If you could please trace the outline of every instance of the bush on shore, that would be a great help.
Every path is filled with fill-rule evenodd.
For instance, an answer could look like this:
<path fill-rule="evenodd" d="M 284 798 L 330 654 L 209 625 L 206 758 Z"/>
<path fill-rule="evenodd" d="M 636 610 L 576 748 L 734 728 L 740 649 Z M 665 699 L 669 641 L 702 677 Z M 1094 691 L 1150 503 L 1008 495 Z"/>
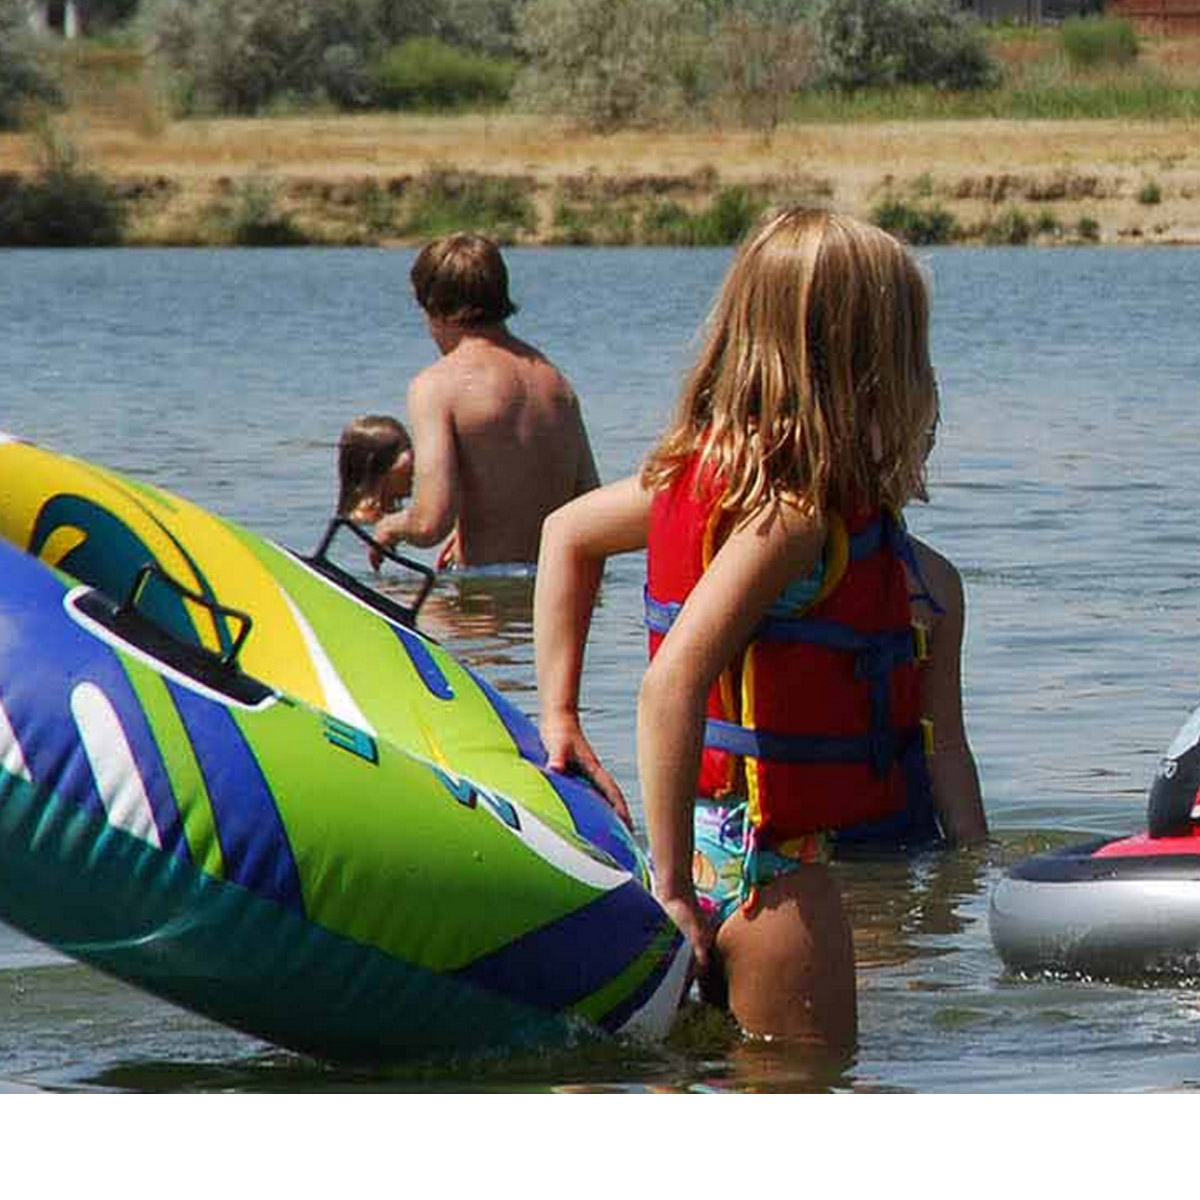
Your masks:
<path fill-rule="evenodd" d="M 738 187 L 722 188 L 708 207 L 693 213 L 676 202 L 660 202 L 649 207 L 641 218 L 641 244 L 667 246 L 724 246 L 736 244 L 744 237 L 766 207 L 765 202 L 748 189 Z"/>
<path fill-rule="evenodd" d="M 470 229 L 490 235 L 500 242 L 512 242 L 521 233 L 534 233 L 538 227 L 537 215 L 526 185 L 520 180 L 442 169 L 428 171 L 414 186 L 412 196 L 407 199 L 405 217 L 396 223 L 399 235 L 426 239 L 441 236 L 460 229 Z"/>
<path fill-rule="evenodd" d="M 1086 69 L 1104 66 L 1126 67 L 1138 57 L 1140 47 L 1136 33 L 1129 21 L 1115 18 L 1088 17 L 1071 19 L 1063 23 L 1061 34 L 1062 50 L 1073 67 Z"/>
<path fill-rule="evenodd" d="M 496 107 L 507 101 L 517 73 L 517 64 L 449 45 L 435 38 L 408 39 L 384 54 L 368 71 L 375 103 L 386 109 L 435 109 L 450 110 L 467 106 Z"/>
<path fill-rule="evenodd" d="M 936 245 L 951 242 L 959 236 L 961 231 L 953 214 L 938 206 L 913 205 L 894 198 L 889 198 L 880 203 L 871 213 L 870 218 L 874 223 L 908 244 L 915 245 Z"/>
<path fill-rule="evenodd" d="M 26 247 L 78 247 L 116 245 L 122 243 L 126 217 L 126 206 L 114 186 L 98 174 L 83 167 L 74 148 L 64 142 L 44 134 L 42 144 L 42 165 L 37 174 L 30 178 L 13 175 L 0 176 L 0 245 Z"/>

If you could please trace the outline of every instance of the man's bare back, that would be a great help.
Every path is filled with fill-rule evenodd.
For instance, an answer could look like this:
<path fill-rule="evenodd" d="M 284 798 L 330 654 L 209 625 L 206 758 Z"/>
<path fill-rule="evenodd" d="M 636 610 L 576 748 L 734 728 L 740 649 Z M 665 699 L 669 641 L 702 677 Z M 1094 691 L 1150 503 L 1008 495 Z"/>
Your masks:
<path fill-rule="evenodd" d="M 442 357 L 415 377 L 408 392 L 407 416 L 415 460 L 411 506 L 377 522 L 374 536 L 386 546 L 401 541 L 428 548 L 450 539 L 439 558 L 439 565 L 473 566 L 500 563 L 536 563 L 543 521 L 549 513 L 599 482 L 578 401 L 568 381 L 544 355 L 509 332 L 506 321 L 516 310 L 508 296 L 508 272 L 497 244 L 479 235 L 460 233 L 430 243 L 419 253 L 411 272 L 414 291 Z"/>
<path fill-rule="evenodd" d="M 468 329 L 442 328 L 430 322 L 444 357 L 414 378 L 408 394 L 407 416 L 416 456 L 412 504 L 407 510 L 380 523 L 375 535 L 387 541 L 391 532 L 416 546 L 435 546 L 458 528 L 449 559 L 456 566 L 536 562 L 542 522 L 550 512 L 598 483 L 596 468 L 574 391 L 556 367 L 533 347 L 510 335 L 503 326 Z"/>

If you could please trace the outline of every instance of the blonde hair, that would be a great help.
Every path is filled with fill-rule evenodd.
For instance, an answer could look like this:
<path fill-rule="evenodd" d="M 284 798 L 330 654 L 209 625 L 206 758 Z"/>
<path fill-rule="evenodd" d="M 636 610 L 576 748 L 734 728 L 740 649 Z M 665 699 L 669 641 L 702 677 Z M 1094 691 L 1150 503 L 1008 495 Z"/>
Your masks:
<path fill-rule="evenodd" d="M 673 421 L 645 463 L 641 479 L 648 488 L 664 488 L 677 478 L 695 453 L 719 472 L 726 488 L 722 508 L 743 517 L 786 497 L 815 515 L 887 504 L 898 508 L 924 493 L 927 436 L 936 417 L 936 391 L 928 347 L 929 300 L 924 278 L 904 246 L 882 230 L 849 217 L 819 210 L 791 208 L 765 220 L 746 238 L 726 276 L 711 315 L 702 350 L 683 387 Z"/>
<path fill-rule="evenodd" d="M 405 426 L 392 416 L 372 414 L 355 418 L 341 432 L 338 448 L 339 494 L 336 513 L 341 516 L 350 516 L 363 501 L 378 494 L 384 478 L 404 451 L 411 448 L 411 439 Z"/>

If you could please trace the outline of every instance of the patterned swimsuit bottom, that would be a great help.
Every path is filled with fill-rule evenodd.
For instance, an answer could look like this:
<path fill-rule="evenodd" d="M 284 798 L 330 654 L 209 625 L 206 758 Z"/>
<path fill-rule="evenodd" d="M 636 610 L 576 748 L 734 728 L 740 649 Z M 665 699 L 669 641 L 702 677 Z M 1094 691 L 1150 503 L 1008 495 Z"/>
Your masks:
<path fill-rule="evenodd" d="M 756 902 L 758 888 L 805 865 L 829 863 L 832 849 L 830 836 L 824 833 L 811 833 L 768 848 L 758 844 L 753 824 L 748 819 L 746 802 L 728 798 L 720 803 L 698 798 L 695 805 L 694 827 L 693 882 L 701 905 L 723 922 L 740 908 L 751 912 Z"/>

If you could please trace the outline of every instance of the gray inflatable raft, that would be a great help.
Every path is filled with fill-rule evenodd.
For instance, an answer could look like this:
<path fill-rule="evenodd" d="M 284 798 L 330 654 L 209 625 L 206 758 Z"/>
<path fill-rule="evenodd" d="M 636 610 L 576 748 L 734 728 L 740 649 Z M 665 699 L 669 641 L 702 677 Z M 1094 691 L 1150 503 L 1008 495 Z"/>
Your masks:
<path fill-rule="evenodd" d="M 1158 973 L 1200 973 L 1200 836 L 1156 838 L 1141 835 L 1122 839 L 1102 839 L 1031 857 L 1011 869 L 993 891 L 989 909 L 989 928 L 995 947 L 1008 968 L 1023 972 L 1059 972 L 1102 977 L 1122 977 Z"/>

